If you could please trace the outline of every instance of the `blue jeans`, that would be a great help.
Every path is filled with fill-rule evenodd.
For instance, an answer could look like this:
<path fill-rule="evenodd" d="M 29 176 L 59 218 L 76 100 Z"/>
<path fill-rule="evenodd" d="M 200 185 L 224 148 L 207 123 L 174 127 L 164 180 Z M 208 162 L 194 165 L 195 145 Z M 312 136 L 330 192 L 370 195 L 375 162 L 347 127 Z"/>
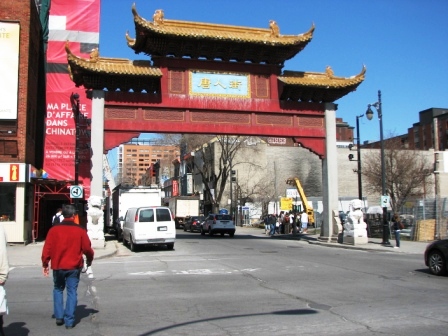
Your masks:
<path fill-rule="evenodd" d="M 270 233 L 270 235 L 274 235 L 276 230 L 276 224 L 271 224 Z"/>
<path fill-rule="evenodd" d="M 396 230 L 394 231 L 396 243 L 397 248 L 398 247 L 400 247 L 400 230 Z"/>
<path fill-rule="evenodd" d="M 68 326 L 73 326 L 75 322 L 75 312 L 77 304 L 77 290 L 80 277 L 81 269 L 76 269 L 72 270 L 53 270 L 53 275 L 54 287 L 53 291 L 54 311 L 54 315 L 56 319 L 64 319 L 65 325 Z M 63 292 L 66 287 L 67 289 L 67 297 L 64 311 L 64 303 Z"/>

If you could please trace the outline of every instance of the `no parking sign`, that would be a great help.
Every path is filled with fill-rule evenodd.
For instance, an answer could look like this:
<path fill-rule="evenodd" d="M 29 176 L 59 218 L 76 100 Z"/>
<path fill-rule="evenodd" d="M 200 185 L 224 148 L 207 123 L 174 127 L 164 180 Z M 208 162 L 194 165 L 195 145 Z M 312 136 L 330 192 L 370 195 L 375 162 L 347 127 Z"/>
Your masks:
<path fill-rule="evenodd" d="M 74 185 L 76 186 L 70 186 L 70 197 L 73 198 L 82 198 L 83 196 L 83 190 L 82 186 Z"/>

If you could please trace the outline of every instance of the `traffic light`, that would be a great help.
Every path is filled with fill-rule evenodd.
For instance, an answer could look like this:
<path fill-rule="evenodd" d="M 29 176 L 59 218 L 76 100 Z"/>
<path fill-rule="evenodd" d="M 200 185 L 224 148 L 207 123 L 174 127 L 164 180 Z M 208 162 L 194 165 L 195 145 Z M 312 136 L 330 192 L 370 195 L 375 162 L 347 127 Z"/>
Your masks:
<path fill-rule="evenodd" d="M 235 177 L 236 173 L 236 170 L 231 170 L 231 180 L 232 182 L 236 182 L 236 175 Z"/>
<path fill-rule="evenodd" d="M 354 155 L 353 154 L 349 154 L 348 157 L 350 161 L 353 161 L 354 159 Z"/>
<path fill-rule="evenodd" d="M 355 145 L 351 143 L 351 144 L 348 145 L 349 150 L 353 150 L 352 149 Z"/>

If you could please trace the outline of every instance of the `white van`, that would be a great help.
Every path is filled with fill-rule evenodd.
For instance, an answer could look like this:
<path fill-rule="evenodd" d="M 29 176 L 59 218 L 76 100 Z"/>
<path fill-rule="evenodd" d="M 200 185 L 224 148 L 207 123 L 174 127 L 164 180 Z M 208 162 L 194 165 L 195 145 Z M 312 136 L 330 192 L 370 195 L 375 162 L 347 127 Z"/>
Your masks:
<path fill-rule="evenodd" d="M 148 207 L 139 207 L 129 208 L 126 213 L 123 226 L 123 245 L 129 244 L 131 251 L 135 251 L 138 244 L 139 245 L 166 245 L 169 250 L 173 249 L 176 236 L 175 222 L 170 210 L 168 207 L 154 206 Z"/>

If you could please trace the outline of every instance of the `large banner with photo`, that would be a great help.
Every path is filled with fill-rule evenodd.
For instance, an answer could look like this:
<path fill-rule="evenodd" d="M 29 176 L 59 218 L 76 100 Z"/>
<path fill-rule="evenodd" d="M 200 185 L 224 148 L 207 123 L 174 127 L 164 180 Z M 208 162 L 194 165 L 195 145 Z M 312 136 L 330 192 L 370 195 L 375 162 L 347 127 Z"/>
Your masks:
<path fill-rule="evenodd" d="M 75 180 L 75 154 L 78 153 L 78 179 L 85 189 L 85 198 L 89 197 L 90 191 L 90 161 L 91 157 L 90 144 L 90 120 L 92 107 L 91 100 L 87 98 L 83 88 L 76 88 L 69 76 L 65 47 L 66 41 L 68 41 L 70 49 L 76 56 L 87 58 L 93 49 L 98 48 L 99 38 L 100 12 L 100 0 L 52 0 L 49 19 L 49 38 L 47 52 L 47 94 L 46 129 L 44 167 L 44 177 L 59 180 Z M 78 144 L 76 149 L 76 125 L 72 109 L 73 99 L 70 98 L 75 94 L 79 95 Z"/>

